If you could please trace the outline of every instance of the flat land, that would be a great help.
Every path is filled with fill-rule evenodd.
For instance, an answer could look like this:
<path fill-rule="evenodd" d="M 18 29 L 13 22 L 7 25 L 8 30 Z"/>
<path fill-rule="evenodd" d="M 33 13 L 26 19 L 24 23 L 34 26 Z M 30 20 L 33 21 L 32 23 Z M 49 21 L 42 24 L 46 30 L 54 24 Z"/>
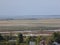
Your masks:
<path fill-rule="evenodd" d="M 9 30 L 7 31 L 12 30 L 51 30 L 60 29 L 60 19 L 38 19 L 36 20 L 0 20 L 0 31 Z"/>

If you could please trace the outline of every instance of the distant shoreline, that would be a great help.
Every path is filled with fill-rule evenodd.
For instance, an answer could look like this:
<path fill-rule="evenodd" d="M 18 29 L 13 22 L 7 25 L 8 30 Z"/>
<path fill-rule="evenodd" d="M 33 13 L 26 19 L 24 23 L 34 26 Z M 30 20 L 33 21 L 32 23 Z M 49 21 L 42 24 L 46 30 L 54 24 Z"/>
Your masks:
<path fill-rule="evenodd" d="M 36 20 L 47 19 L 60 19 L 60 18 L 26 18 L 22 19 L 0 19 L 0 21 L 9 20 Z"/>
<path fill-rule="evenodd" d="M 44 19 L 60 19 L 60 15 L 21 15 L 17 16 L 0 16 L 0 20 L 27 20 L 25 19 L 30 20 L 31 20 Z"/>

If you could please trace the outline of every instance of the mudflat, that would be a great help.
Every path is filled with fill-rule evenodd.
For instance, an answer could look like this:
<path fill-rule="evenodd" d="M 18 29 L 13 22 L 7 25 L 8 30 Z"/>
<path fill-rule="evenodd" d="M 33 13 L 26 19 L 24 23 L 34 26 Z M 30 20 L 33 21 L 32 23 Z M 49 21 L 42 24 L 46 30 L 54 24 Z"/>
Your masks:
<path fill-rule="evenodd" d="M 29 26 L 29 29 L 34 27 L 36 28 L 41 27 L 60 27 L 60 19 L 43 19 L 31 20 L 25 19 L 27 20 L 0 20 L 0 30 L 11 30 L 9 29 L 14 30 L 27 29 L 28 29 Z M 33 30 L 34 29 L 32 29 L 32 30 Z"/>

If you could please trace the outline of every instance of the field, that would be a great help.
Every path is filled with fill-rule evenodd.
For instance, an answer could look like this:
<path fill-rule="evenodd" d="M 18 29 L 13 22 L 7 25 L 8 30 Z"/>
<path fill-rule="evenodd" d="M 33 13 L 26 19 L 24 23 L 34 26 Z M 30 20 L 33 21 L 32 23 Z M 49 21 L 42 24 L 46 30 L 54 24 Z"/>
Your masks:
<path fill-rule="evenodd" d="M 38 20 L 26 20 L 26 19 L 25 20 L 0 20 L 0 32 L 1 34 L 0 34 L 0 40 L 2 40 L 2 41 L 0 41 L 0 43 L 1 45 L 30 45 L 30 40 L 32 42 L 32 41 L 35 42 L 35 45 L 39 45 L 42 40 L 45 40 L 45 44 L 47 44 L 47 45 L 52 45 L 53 42 L 52 41 L 55 41 L 55 37 L 60 41 L 59 39 L 60 39 L 60 32 L 59 31 L 60 31 L 60 19 L 38 19 Z M 21 39 L 24 41 L 21 43 L 18 42 L 21 41 Z M 21 34 L 24 36 L 22 38 L 20 37 Z M 55 34 L 58 34 L 54 37 Z M 25 31 L 25 30 L 28 30 L 28 31 Z M 31 30 L 30 33 L 29 30 Z M 54 32 L 57 32 L 57 33 L 54 33 Z M 44 31 L 42 31 L 43 29 Z M 1 39 L 1 37 L 3 38 Z M 33 45 L 33 42 L 32 45 Z M 53 31 L 53 30 L 55 30 Z M 20 33 L 22 33 L 20 34 Z M 24 31 L 23 30 L 24 30 Z M 32 31 L 33 30 L 33 31 Z M 47 31 L 48 30 L 48 31 Z M 58 30 L 58 31 L 57 31 Z M 25 32 L 24 31 L 25 31 Z M 20 38 L 21 38 L 21 39 Z M 51 42 L 51 43 L 50 43 Z"/>
<path fill-rule="evenodd" d="M 0 20 L 0 31 L 11 30 L 51 30 L 60 29 L 60 19 L 43 19 L 31 20 L 25 19 L 27 20 Z"/>

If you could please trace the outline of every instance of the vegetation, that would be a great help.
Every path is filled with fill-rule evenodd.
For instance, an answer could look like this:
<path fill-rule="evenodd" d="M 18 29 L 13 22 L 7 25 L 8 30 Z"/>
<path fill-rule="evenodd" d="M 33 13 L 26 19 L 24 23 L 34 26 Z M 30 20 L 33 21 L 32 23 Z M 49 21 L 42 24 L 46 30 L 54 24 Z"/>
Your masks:
<path fill-rule="evenodd" d="M 27 30 L 54 30 L 57 29 L 55 30 L 60 29 L 60 19 L 45 19 L 39 20 L 41 19 L 37 20 L 15 20 L 11 19 L 9 20 L 0 20 L 0 31 L 6 31 L 4 32 L 9 31 L 14 31 Z M 51 44 L 55 41 L 59 43 L 60 43 L 60 33 L 58 32 L 56 32 L 51 35 L 53 36 L 48 36 L 44 37 L 44 35 L 43 37 L 39 36 L 23 36 L 23 34 L 19 33 L 17 37 L 14 37 L 11 32 L 10 35 L 6 36 L 8 35 L 2 36 L 2 34 L 0 34 L 0 45 L 29 45 L 29 42 L 32 41 L 36 42 L 36 45 L 39 45 L 40 41 L 44 38 L 45 38 L 46 42 L 46 44 L 51 45 L 53 45 Z"/>
<path fill-rule="evenodd" d="M 29 45 L 30 40 L 31 41 L 33 41 L 37 44 L 35 45 L 39 45 L 40 41 L 43 39 L 47 40 L 46 41 L 46 44 L 49 45 L 53 45 L 51 44 L 55 41 L 59 43 L 60 43 L 60 33 L 56 32 L 51 35 L 53 36 L 22 36 L 24 35 L 20 33 L 19 32 L 18 37 L 17 36 L 15 40 L 17 40 L 12 42 L 10 41 L 9 40 L 6 35 L 5 37 L 0 34 L 0 44 L 3 45 Z M 6 39 L 8 40 L 5 40 Z M 12 38 L 12 40 L 13 40 L 13 39 Z M 2 41 L 3 40 L 5 41 Z"/>
<path fill-rule="evenodd" d="M 53 42 L 56 42 L 60 44 L 60 33 L 59 32 L 55 32 L 51 35 L 53 36 L 47 37 L 47 43 L 48 45 L 52 45 Z"/>
<path fill-rule="evenodd" d="M 59 43 L 60 43 L 60 33 L 59 32 L 55 32 L 53 35 L 53 41 L 55 41 Z"/>
<path fill-rule="evenodd" d="M 3 36 L 0 34 L 0 41 L 1 41 L 5 40 Z"/>
<path fill-rule="evenodd" d="M 33 27 L 21 26 L 0 26 L 0 30 L 3 31 L 1 30 L 5 31 L 9 30 L 10 31 L 16 31 L 27 30 L 55 30 L 60 29 L 60 27 L 53 27 L 41 26 Z"/>
<path fill-rule="evenodd" d="M 23 43 L 23 36 L 20 32 L 20 34 L 18 34 L 18 41 L 19 43 Z"/>

